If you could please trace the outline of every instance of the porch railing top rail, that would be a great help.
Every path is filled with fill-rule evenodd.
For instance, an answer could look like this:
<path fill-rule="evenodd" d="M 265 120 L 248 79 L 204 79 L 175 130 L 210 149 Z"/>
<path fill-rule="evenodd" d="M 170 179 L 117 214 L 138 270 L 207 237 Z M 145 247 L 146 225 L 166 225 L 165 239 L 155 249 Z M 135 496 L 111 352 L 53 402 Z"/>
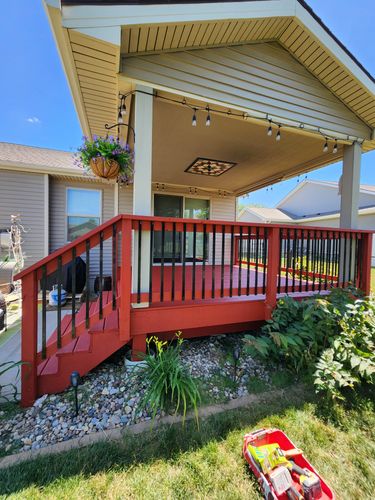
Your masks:
<path fill-rule="evenodd" d="M 124 220 L 130 220 L 134 222 L 143 221 L 163 224 L 180 224 L 193 225 L 198 227 L 217 225 L 236 228 L 245 227 L 272 228 L 279 228 L 283 230 L 289 230 L 320 231 L 325 233 L 332 232 L 339 233 L 374 234 L 375 230 L 349 229 L 330 227 L 309 226 L 286 224 L 280 224 L 260 223 L 236 221 L 218 220 L 211 220 L 166 217 L 123 214 L 119 214 L 80 237 L 58 249 L 42 259 L 23 270 L 14 277 L 15 281 L 21 279 L 33 272 L 39 270 L 44 266 L 54 261 L 61 256 L 64 264 L 64 256 L 70 261 L 72 248 L 82 248 L 83 252 L 86 241 L 90 240 L 99 234 L 99 233 L 111 228 L 115 223 Z M 132 228 L 137 230 L 137 227 Z"/>

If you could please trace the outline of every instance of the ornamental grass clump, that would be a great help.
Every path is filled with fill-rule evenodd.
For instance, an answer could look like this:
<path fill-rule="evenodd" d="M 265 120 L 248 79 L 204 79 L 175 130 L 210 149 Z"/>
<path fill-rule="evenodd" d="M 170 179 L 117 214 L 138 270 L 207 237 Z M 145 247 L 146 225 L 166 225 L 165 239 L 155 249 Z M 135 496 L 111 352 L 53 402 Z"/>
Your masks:
<path fill-rule="evenodd" d="M 148 386 L 142 399 L 141 406 L 144 407 L 148 406 L 151 410 L 154 419 L 158 411 L 182 413 L 184 422 L 188 408 L 192 408 L 194 410 L 197 423 L 198 425 L 198 405 L 200 401 L 200 394 L 197 385 L 188 370 L 182 363 L 180 357 L 181 347 L 183 343 L 181 332 L 176 332 L 175 343 L 171 342 L 161 341 L 155 336 L 150 337 L 147 341 L 147 353 L 144 358 L 145 366 L 142 370 L 142 373 Z M 152 346 L 155 351 L 153 355 L 151 351 Z"/>

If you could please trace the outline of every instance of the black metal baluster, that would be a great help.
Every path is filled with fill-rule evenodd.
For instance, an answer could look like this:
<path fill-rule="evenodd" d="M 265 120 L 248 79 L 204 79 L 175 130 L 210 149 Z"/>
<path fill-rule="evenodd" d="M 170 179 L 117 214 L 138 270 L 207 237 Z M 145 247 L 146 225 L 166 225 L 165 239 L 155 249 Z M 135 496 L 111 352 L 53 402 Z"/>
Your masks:
<path fill-rule="evenodd" d="M 266 289 L 266 269 L 268 250 L 268 228 L 264 228 L 263 252 L 263 274 L 262 291 L 263 295 L 265 295 Z"/>
<path fill-rule="evenodd" d="M 284 230 L 280 229 L 279 234 L 279 268 L 278 277 L 277 288 L 277 292 L 279 295 L 281 288 L 281 270 L 283 266 L 282 264 L 283 258 L 283 231 Z"/>
<path fill-rule="evenodd" d="M 312 286 L 312 290 L 315 291 L 316 270 L 317 258 L 317 235 L 315 229 L 313 232 L 313 246 L 312 261 L 313 269 Z"/>
<path fill-rule="evenodd" d="M 215 298 L 215 279 L 216 251 L 216 225 L 214 225 L 213 228 L 213 235 L 212 239 L 213 243 L 212 252 L 212 281 L 211 288 L 212 286 L 211 293 L 211 298 Z"/>
<path fill-rule="evenodd" d="M 247 237 L 248 235 L 247 244 L 247 253 L 246 251 L 247 257 L 247 279 L 246 290 L 246 294 L 249 295 L 250 291 L 250 257 L 251 237 L 251 228 L 252 227 L 248 226 Z"/>
<path fill-rule="evenodd" d="M 344 256 L 343 273 L 343 284 L 345 288 L 346 280 L 346 274 L 347 248 L 347 235 L 348 234 L 344 233 Z"/>
<path fill-rule="evenodd" d="M 225 256 L 225 225 L 223 225 L 222 228 L 222 233 L 221 256 L 221 298 L 224 297 L 224 273 L 225 269 L 224 265 L 225 261 L 224 254 Z"/>
<path fill-rule="evenodd" d="M 242 269 L 242 244 L 243 232 L 243 228 L 244 227 L 240 226 L 240 232 L 239 251 L 239 255 L 240 253 L 239 260 L 238 280 L 238 295 L 241 296 L 242 282 L 242 275 L 241 277 Z"/>
<path fill-rule="evenodd" d="M 183 226 L 183 232 L 182 253 L 182 299 L 184 302 L 185 298 L 186 278 L 186 223 L 184 223 Z"/>
<path fill-rule="evenodd" d="M 256 236 L 255 255 L 255 283 L 254 292 L 256 296 L 258 293 L 258 281 L 259 261 L 259 227 L 257 227 L 256 230 Z"/>
<path fill-rule="evenodd" d="M 99 319 L 102 319 L 103 315 L 103 232 L 101 231 L 99 235 Z"/>
<path fill-rule="evenodd" d="M 193 267 L 192 278 L 192 297 L 193 301 L 195 299 L 196 283 L 196 252 L 197 232 L 197 228 L 195 223 L 193 226 L 193 264 L 192 269 Z"/>
<path fill-rule="evenodd" d="M 335 242 L 335 277 L 337 278 L 336 283 L 336 287 L 339 287 L 339 239 L 336 233 L 334 234 Z"/>
<path fill-rule="evenodd" d="M 308 291 L 309 283 L 309 270 L 310 250 L 310 231 L 307 231 L 306 246 L 306 276 L 305 278 L 306 282 L 305 286 L 305 290 Z"/>
<path fill-rule="evenodd" d="M 231 228 L 231 232 L 230 247 L 231 245 L 230 252 L 230 289 L 229 294 L 231 298 L 233 294 L 233 275 L 234 255 L 234 227 L 232 224 Z"/>
<path fill-rule="evenodd" d="M 327 246 L 326 263 L 327 261 L 326 268 L 326 273 L 327 277 L 326 282 L 326 289 L 328 289 L 328 281 L 331 288 L 333 283 L 332 278 L 332 243 L 333 241 L 331 237 L 331 233 L 329 231 L 327 234 Z"/>
<path fill-rule="evenodd" d="M 137 304 L 141 303 L 141 281 L 142 259 L 142 223 L 139 219 L 138 224 L 138 236 L 137 263 Z"/>
<path fill-rule="evenodd" d="M 90 324 L 90 317 L 89 313 L 90 305 L 89 301 L 90 295 L 90 241 L 86 239 L 86 289 L 85 308 L 86 306 L 85 315 L 85 320 L 86 328 L 89 328 Z"/>
<path fill-rule="evenodd" d="M 288 293 L 289 289 L 289 275 L 290 255 L 290 229 L 287 229 L 286 249 L 286 261 L 285 263 L 286 275 L 285 292 Z"/>
<path fill-rule="evenodd" d="M 153 298 L 153 269 L 154 247 L 154 222 L 151 222 L 150 227 L 150 246 L 149 267 L 149 302 L 151 305 Z"/>
<path fill-rule="evenodd" d="M 295 292 L 295 278 L 296 270 L 297 250 L 297 231 L 295 228 L 293 236 L 293 248 L 292 255 L 293 253 L 292 272 L 292 292 Z"/>
<path fill-rule="evenodd" d="M 342 282 L 341 279 L 342 275 L 341 274 L 341 267 L 342 259 L 341 261 L 342 251 L 342 246 L 343 248 L 341 234 L 339 231 L 338 236 L 338 247 L 337 266 L 337 276 L 338 278 L 337 283 L 337 287 L 340 287 Z"/>
<path fill-rule="evenodd" d="M 173 222 L 172 239 L 172 275 L 171 280 L 172 278 L 171 287 L 171 298 L 172 302 L 174 301 L 175 297 L 175 271 L 176 251 L 176 224 L 177 223 Z"/>
<path fill-rule="evenodd" d="M 299 260 L 300 264 L 299 265 L 299 274 L 300 272 L 299 281 L 299 292 L 302 292 L 302 287 L 303 267 L 303 253 L 304 237 L 304 233 L 302 229 L 301 231 L 300 245 Z"/>
<path fill-rule="evenodd" d="M 325 254 L 324 252 L 325 272 L 325 283 L 324 285 L 326 291 L 328 289 L 328 285 L 329 265 L 329 243 L 330 241 L 329 236 L 329 232 L 326 233 L 326 239 L 324 240 Z"/>
<path fill-rule="evenodd" d="M 353 251 L 352 244 L 352 232 L 350 232 L 349 234 L 348 232 L 349 240 L 349 253 L 348 272 L 348 281 L 351 282 L 352 280 L 352 258 L 353 254 L 352 249 Z"/>
<path fill-rule="evenodd" d="M 354 284 L 357 288 L 359 287 L 358 278 L 358 258 L 359 246 L 358 233 L 355 233 L 355 249 L 354 268 Z"/>
<path fill-rule="evenodd" d="M 58 295 L 57 316 L 57 348 L 60 349 L 62 345 L 61 338 L 61 304 L 62 282 L 62 255 L 58 256 L 57 276 L 58 286 Z"/>
<path fill-rule="evenodd" d="M 112 231 L 112 310 L 116 310 L 117 298 L 117 229 L 116 224 L 113 224 Z"/>
<path fill-rule="evenodd" d="M 165 222 L 162 222 L 162 226 L 161 249 L 161 256 L 160 277 L 160 301 L 163 302 L 164 300 L 164 273 L 165 253 Z"/>
<path fill-rule="evenodd" d="M 73 339 L 76 337 L 76 247 L 73 247 L 72 252 L 72 295 L 71 314 L 72 318 L 71 319 L 71 335 Z"/>
<path fill-rule="evenodd" d="M 322 268 L 323 262 L 323 250 L 324 252 L 323 245 L 323 234 L 324 233 L 320 232 L 319 247 L 319 281 L 318 288 L 319 292 L 321 291 L 322 287 L 323 267 Z"/>
<path fill-rule="evenodd" d="M 206 254 L 207 234 L 207 227 L 204 223 L 203 230 L 203 253 L 202 272 L 202 299 L 205 299 L 205 272 L 206 258 Z"/>
<path fill-rule="evenodd" d="M 46 292 L 47 282 L 47 272 L 46 265 L 42 265 L 42 277 L 41 281 L 42 295 L 42 359 L 46 358 L 46 328 L 47 320 L 46 322 L 47 308 L 47 296 Z"/>

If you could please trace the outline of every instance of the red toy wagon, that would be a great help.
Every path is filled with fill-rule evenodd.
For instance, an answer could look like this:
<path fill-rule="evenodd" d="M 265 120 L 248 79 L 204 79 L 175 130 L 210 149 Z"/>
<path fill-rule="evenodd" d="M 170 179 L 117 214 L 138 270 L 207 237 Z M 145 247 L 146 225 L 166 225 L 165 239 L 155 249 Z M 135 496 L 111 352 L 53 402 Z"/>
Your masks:
<path fill-rule="evenodd" d="M 280 429 L 260 429 L 244 436 L 243 455 L 258 480 L 266 500 L 320 500 L 335 499 L 335 495 L 325 481 L 303 455 L 302 451 L 296 448 L 292 441 Z"/>

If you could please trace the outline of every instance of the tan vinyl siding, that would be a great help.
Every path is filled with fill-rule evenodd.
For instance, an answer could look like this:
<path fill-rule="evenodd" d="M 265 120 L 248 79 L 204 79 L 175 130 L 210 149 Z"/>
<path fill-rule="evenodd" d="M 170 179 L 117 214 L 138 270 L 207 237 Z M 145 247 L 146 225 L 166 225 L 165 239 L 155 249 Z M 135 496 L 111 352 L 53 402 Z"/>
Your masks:
<path fill-rule="evenodd" d="M 165 87 L 220 102 L 226 105 L 238 106 L 242 109 L 268 114 L 272 118 L 297 121 L 308 125 L 343 134 L 364 137 L 369 136 L 369 128 L 305 68 L 277 43 L 260 43 L 247 45 L 191 50 L 169 53 L 128 57 L 123 59 L 122 73 L 125 77 L 144 82 L 157 86 Z"/>
<path fill-rule="evenodd" d="M 44 198 L 45 186 L 45 174 L 39 174 L 19 172 L 7 170 L 0 170 L 0 228 L 8 228 L 10 225 L 10 216 L 16 214 L 21 215 L 21 222 L 24 226 L 27 232 L 23 235 L 23 251 L 26 256 L 25 265 L 28 266 L 37 261 L 45 256 L 45 202 Z"/>
<path fill-rule="evenodd" d="M 49 197 L 50 201 L 50 253 L 67 243 L 66 199 L 66 191 L 68 187 L 76 188 L 102 190 L 102 217 L 101 221 L 105 222 L 114 216 L 114 188 L 113 184 L 103 183 L 89 183 L 51 178 L 50 183 Z M 99 274 L 99 252 L 97 246 L 90 254 L 90 275 L 92 279 Z M 104 244 L 104 274 L 111 274 L 111 242 L 107 240 Z"/>
<path fill-rule="evenodd" d="M 133 212 L 133 190 L 132 186 L 129 186 L 125 187 L 120 187 L 119 190 L 119 214 L 132 214 Z"/>
<path fill-rule="evenodd" d="M 212 198 L 211 203 L 211 212 L 210 217 L 212 220 L 235 221 L 236 215 L 236 196 L 227 196 L 225 197 L 216 197 Z M 230 235 L 226 235 L 225 240 L 225 264 L 229 264 L 230 262 L 231 239 Z M 215 263 L 221 263 L 221 235 L 217 235 L 216 242 Z M 211 254 L 210 257 L 211 260 Z"/>

